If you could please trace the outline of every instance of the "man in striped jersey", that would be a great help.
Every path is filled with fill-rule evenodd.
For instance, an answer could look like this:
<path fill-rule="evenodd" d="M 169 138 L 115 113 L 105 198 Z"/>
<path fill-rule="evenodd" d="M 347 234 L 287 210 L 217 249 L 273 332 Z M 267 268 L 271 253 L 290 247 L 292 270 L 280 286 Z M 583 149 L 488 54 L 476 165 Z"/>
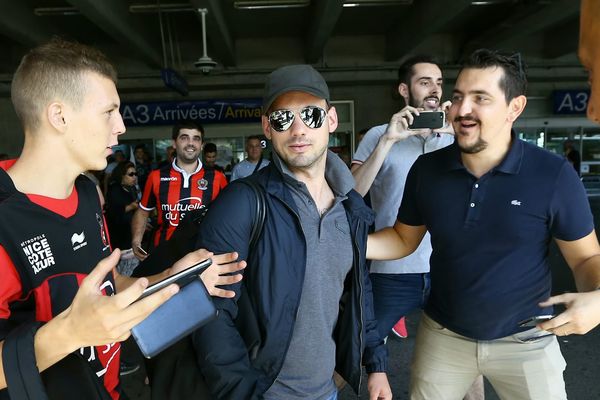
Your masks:
<path fill-rule="evenodd" d="M 176 157 L 172 163 L 157 170 L 152 171 L 148 178 L 140 205 L 132 220 L 132 246 L 134 253 L 139 259 L 143 259 L 147 256 L 141 248 L 141 244 L 146 225 L 147 218 L 153 210 L 157 208 L 158 218 L 158 225 L 152 240 L 152 246 L 156 247 L 160 243 L 169 239 L 182 219 L 190 212 L 207 206 L 227 184 L 224 174 L 214 169 L 205 169 L 199 157 L 202 149 L 204 130 L 202 126 L 192 121 L 184 121 L 176 124 L 172 132 L 173 147 L 176 153 Z"/>

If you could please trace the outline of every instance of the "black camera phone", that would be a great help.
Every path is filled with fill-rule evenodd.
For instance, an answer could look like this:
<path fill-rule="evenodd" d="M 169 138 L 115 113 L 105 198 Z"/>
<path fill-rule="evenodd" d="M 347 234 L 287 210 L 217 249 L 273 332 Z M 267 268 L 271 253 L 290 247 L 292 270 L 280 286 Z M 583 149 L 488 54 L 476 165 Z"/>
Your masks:
<path fill-rule="evenodd" d="M 144 298 L 156 292 L 173 283 L 175 283 L 181 288 L 196 279 L 201 272 L 212 264 L 212 259 L 206 259 L 179 272 L 166 278 L 147 287 L 143 292 L 139 299 Z"/>
<path fill-rule="evenodd" d="M 412 130 L 419 129 L 439 129 L 445 126 L 445 113 L 442 111 L 420 111 L 419 115 L 413 114 L 413 123 L 407 127 Z"/>
<path fill-rule="evenodd" d="M 518 325 L 521 327 L 535 327 L 539 324 L 543 322 L 547 321 L 555 317 L 555 315 L 537 315 L 539 316 L 535 316 L 531 317 L 519 322 Z"/>

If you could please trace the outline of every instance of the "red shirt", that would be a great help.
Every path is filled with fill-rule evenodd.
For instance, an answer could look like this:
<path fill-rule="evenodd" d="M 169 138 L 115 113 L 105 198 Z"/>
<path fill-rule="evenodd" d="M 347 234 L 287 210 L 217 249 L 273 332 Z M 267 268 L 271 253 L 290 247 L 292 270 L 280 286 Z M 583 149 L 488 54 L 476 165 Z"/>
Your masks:
<path fill-rule="evenodd" d="M 140 206 L 143 210 L 150 211 L 157 208 L 158 214 L 158 225 L 153 242 L 156 247 L 161 242 L 169 239 L 181 220 L 187 212 L 206 207 L 219 193 L 227 184 L 226 176 L 221 172 L 214 169 L 203 168 L 202 163 L 198 160 L 198 167 L 191 175 L 178 167 L 175 161 L 171 164 L 151 172 L 147 180 Z"/>

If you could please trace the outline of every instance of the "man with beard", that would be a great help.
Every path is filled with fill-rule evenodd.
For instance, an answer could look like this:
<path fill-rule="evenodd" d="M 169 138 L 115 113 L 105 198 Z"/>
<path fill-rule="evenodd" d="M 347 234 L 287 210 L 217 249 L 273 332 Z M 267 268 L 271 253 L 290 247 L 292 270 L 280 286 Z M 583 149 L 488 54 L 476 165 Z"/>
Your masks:
<path fill-rule="evenodd" d="M 525 109 L 527 78 L 519 55 L 507 56 L 484 49 L 473 53 L 459 72 L 448 115 L 455 132 L 455 144 L 419 158 L 408 173 L 403 199 L 395 226 L 378 232 L 369 237 L 368 258 L 393 259 L 409 254 L 416 249 L 426 231 L 430 231 L 433 250 L 431 258 L 431 294 L 420 324 L 412 367 L 411 399 L 458 399 L 464 394 L 475 376 L 484 374 L 502 399 L 566 399 L 563 371 L 566 365 L 555 336 L 586 333 L 600 323 L 600 250 L 586 193 L 577 174 L 566 159 L 520 140 L 512 131 L 513 123 Z M 554 239 L 572 272 L 579 292 L 550 297 L 551 279 L 548 257 L 550 238 Z M 536 316 L 552 314 L 555 303 L 567 308 L 548 321 L 523 322 Z"/>
<path fill-rule="evenodd" d="M 434 131 L 430 129 L 410 130 L 408 126 L 413 120 L 413 116 L 421 111 L 440 110 L 443 78 L 441 70 L 432 57 L 420 55 L 410 58 L 400 66 L 398 92 L 405 102 L 405 107 L 391 117 L 390 123 L 374 127 L 367 132 L 355 153 L 351 168 L 356 181 L 355 189 L 364 196 L 369 192 L 372 209 L 376 212 L 375 230 L 394 225 L 398 208 L 402 199 L 406 177 L 411 166 L 420 155 L 445 147 L 454 141 L 451 127 Z M 381 336 L 386 337 L 391 329 L 397 336 L 406 337 L 404 317 L 415 310 L 423 307 L 429 291 L 429 257 L 431 253 L 431 244 L 427 236 L 415 253 L 401 260 L 373 261 L 371 267 L 371 278 L 373 286 L 375 311 Z"/>
<path fill-rule="evenodd" d="M 398 92 L 405 102 L 405 107 L 391 117 L 390 123 L 374 127 L 367 132 L 355 153 L 351 169 L 356 181 L 355 188 L 362 196 L 369 194 L 372 208 L 376 213 L 375 230 L 394 225 L 402 198 L 406 177 L 412 165 L 419 156 L 447 146 L 454 141 L 452 126 L 434 130 L 430 129 L 412 130 L 407 127 L 413 120 L 413 116 L 421 111 L 437 111 L 447 107 L 450 103 L 441 104 L 443 78 L 441 68 L 431 56 L 422 55 L 409 58 L 400 67 L 398 73 L 399 79 Z M 424 307 L 430 290 L 429 261 L 432 249 L 428 233 L 418 248 L 412 255 L 398 260 L 374 260 L 371 265 L 371 279 L 373 286 L 374 307 L 380 335 L 385 338 L 391 330 L 395 335 L 405 338 L 407 334 L 404 316 Z M 478 378 L 469 393 L 467 399 L 479 399 L 484 397 L 483 379 Z"/>
<path fill-rule="evenodd" d="M 174 126 L 172 132 L 172 145 L 175 150 L 176 157 L 171 164 L 151 172 L 148 178 L 139 207 L 132 220 L 132 248 L 136 256 L 142 261 L 147 255 L 141 245 L 147 219 L 151 211 L 158 208 L 158 215 L 157 227 L 152 241 L 153 247 L 170 238 L 176 228 L 187 212 L 206 207 L 219 193 L 228 184 L 224 174 L 214 169 L 205 169 L 199 157 L 202 149 L 204 131 L 202 126 L 192 121 L 183 121 Z"/>

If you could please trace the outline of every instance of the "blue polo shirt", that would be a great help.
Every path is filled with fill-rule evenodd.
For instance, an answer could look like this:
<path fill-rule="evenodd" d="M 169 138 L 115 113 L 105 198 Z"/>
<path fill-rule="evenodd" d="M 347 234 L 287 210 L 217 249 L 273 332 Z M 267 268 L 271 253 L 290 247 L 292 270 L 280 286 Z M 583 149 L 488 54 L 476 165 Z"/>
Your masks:
<path fill-rule="evenodd" d="M 537 304 L 550 296 L 551 274 L 547 258 L 551 237 L 566 241 L 577 240 L 591 233 L 594 228 L 590 207 L 582 184 L 571 165 L 563 158 L 513 137 L 510 149 L 502 163 L 477 180 L 462 164 L 458 145 L 454 144 L 438 151 L 420 156 L 409 172 L 398 216 L 399 222 L 414 226 L 425 225 L 430 232 L 433 251 L 431 257 L 431 294 L 425 310 L 430 317 L 452 331 L 474 339 L 489 340 L 507 336 L 522 330 L 517 322 L 535 315 L 552 313 L 552 308 L 541 309 Z"/>

